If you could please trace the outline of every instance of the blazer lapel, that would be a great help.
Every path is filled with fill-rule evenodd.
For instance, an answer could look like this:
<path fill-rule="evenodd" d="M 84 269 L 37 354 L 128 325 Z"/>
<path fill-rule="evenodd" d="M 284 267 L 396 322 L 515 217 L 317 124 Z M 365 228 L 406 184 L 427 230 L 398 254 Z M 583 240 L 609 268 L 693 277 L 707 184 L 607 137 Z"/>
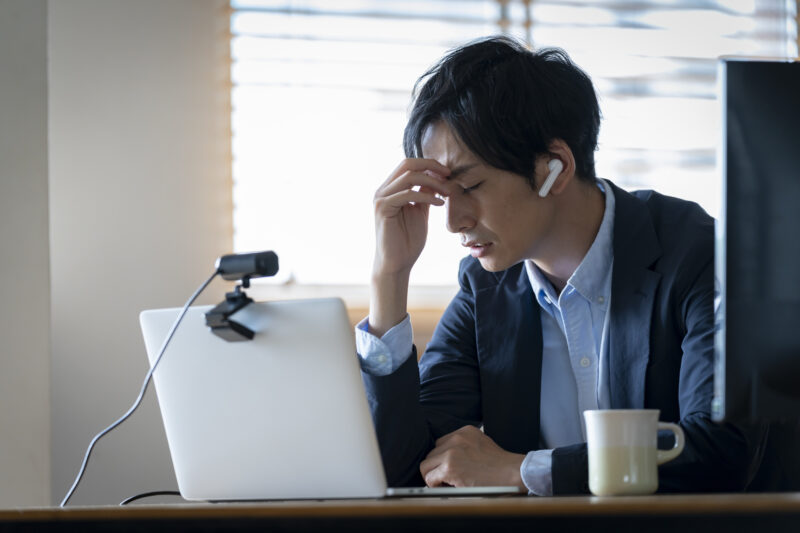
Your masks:
<path fill-rule="evenodd" d="M 541 322 L 538 307 L 535 303 L 523 264 L 519 263 L 502 274 L 497 285 L 476 290 L 476 337 L 480 367 L 484 431 L 504 449 L 519 453 L 525 453 L 539 447 L 540 384 L 541 380 L 542 342 Z"/>
<path fill-rule="evenodd" d="M 661 254 L 661 249 L 647 208 L 641 200 L 612 184 L 616 202 L 613 243 L 614 261 L 612 277 L 610 320 L 608 335 L 609 377 L 610 400 L 612 408 L 644 408 L 645 374 L 650 353 L 650 327 L 656 290 L 662 276 L 650 268 Z"/>

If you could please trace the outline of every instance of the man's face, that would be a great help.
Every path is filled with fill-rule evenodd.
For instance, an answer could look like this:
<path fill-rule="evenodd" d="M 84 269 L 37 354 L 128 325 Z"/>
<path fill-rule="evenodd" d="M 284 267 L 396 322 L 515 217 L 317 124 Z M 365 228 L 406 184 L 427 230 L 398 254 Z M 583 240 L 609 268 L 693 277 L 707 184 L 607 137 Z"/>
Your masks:
<path fill-rule="evenodd" d="M 525 178 L 517 174 L 489 166 L 462 144 L 445 123 L 437 122 L 430 126 L 423 135 L 422 150 L 424 157 L 434 159 L 452 170 L 449 179 L 451 191 L 446 201 L 448 231 L 461 234 L 462 245 L 468 247 L 472 256 L 478 258 L 483 268 L 489 271 L 502 271 L 526 259 L 534 259 L 548 249 L 547 236 L 552 233 L 553 215 L 553 202 L 540 198 Z M 537 175 L 546 167 L 546 161 L 536 161 Z"/>

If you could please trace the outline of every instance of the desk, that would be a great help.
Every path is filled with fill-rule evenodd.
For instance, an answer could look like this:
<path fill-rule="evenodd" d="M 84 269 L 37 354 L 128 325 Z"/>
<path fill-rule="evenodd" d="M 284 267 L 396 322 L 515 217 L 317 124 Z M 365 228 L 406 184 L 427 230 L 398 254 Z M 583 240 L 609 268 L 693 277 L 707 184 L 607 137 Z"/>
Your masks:
<path fill-rule="evenodd" d="M 776 494 L 682 495 L 607 498 L 585 497 L 566 497 L 552 498 L 518 497 L 275 502 L 231 504 L 133 505 L 122 508 L 116 507 L 6 510 L 0 512 L 0 531 L 140 531 L 338 531 L 359 532 L 392 531 L 417 533 L 425 531 L 480 531 L 484 533 L 521 530 L 532 531 L 634 532 L 638 533 L 667 531 L 680 533 L 721 531 L 727 533 L 743 531 L 800 533 L 800 493 Z"/>

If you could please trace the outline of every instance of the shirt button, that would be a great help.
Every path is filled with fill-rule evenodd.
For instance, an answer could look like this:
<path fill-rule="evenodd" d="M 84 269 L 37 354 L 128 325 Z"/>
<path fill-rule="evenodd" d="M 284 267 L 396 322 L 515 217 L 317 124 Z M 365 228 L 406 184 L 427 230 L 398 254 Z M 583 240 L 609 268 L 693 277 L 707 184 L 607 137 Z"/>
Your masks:
<path fill-rule="evenodd" d="M 597 301 L 599 304 L 603 304 L 605 300 L 605 298 L 601 296 L 600 295 L 597 299 Z"/>
<path fill-rule="evenodd" d="M 585 368 L 591 365 L 591 362 L 589 358 L 587 357 L 583 357 L 580 361 L 580 365 Z"/>
<path fill-rule="evenodd" d="M 381 354 L 376 357 L 377 362 L 381 364 L 385 364 L 387 360 L 387 356 L 385 354 Z"/>

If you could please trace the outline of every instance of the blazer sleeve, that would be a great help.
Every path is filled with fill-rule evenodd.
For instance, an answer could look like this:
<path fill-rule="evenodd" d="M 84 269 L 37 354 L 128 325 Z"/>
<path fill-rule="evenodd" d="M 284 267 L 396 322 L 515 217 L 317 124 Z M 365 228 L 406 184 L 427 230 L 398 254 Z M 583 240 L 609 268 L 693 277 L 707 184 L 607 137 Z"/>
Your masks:
<path fill-rule="evenodd" d="M 714 379 L 714 344 L 715 324 L 714 307 L 715 289 L 713 256 L 703 266 L 697 278 L 691 282 L 680 300 L 679 323 L 685 333 L 681 343 L 682 354 L 680 366 L 679 389 L 680 424 L 686 436 L 686 444 L 683 452 L 674 460 L 659 467 L 659 492 L 726 491 L 743 491 L 754 474 L 763 450 L 767 427 L 761 423 L 747 424 L 716 423 L 711 419 Z"/>
<path fill-rule="evenodd" d="M 378 439 L 387 480 L 390 486 L 423 486 L 424 482 L 419 470 L 419 464 L 433 448 L 436 439 L 465 425 L 480 425 L 481 401 L 475 338 L 474 296 L 462 261 L 459 277 L 460 290 L 446 309 L 435 330 L 426 352 L 418 363 L 416 347 L 406 362 L 394 372 L 386 376 L 372 376 L 361 372 Z"/>

